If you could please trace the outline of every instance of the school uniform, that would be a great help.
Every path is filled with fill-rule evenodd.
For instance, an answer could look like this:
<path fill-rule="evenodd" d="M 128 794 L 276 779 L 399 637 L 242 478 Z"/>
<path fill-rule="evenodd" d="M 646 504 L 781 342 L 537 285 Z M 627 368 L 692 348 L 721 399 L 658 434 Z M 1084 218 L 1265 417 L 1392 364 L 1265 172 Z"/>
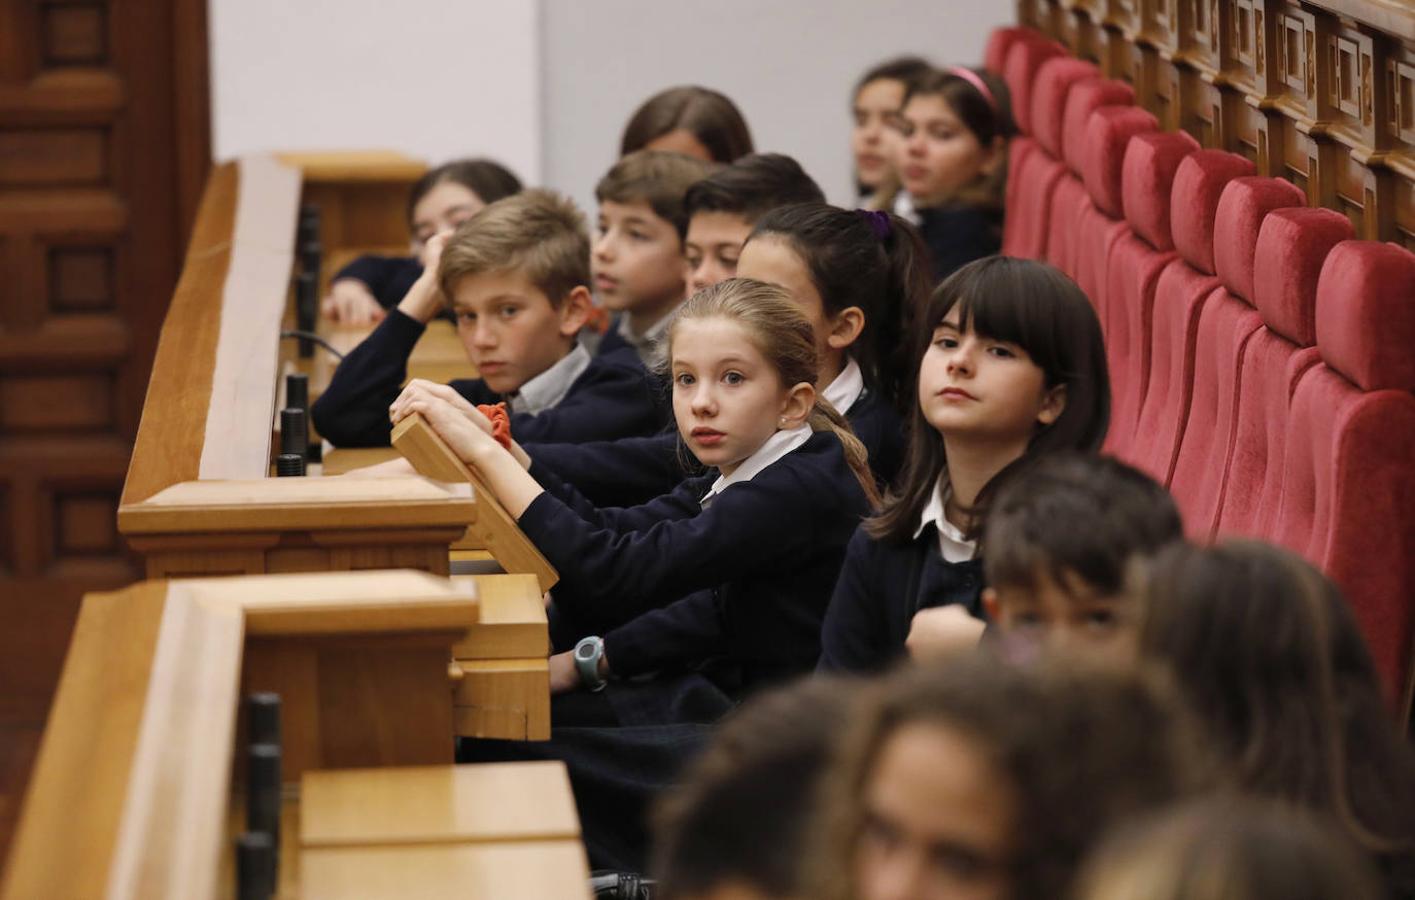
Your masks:
<path fill-rule="evenodd" d="M 842 571 L 824 620 L 820 666 L 821 671 L 873 672 L 881 670 L 905 655 L 905 643 L 916 611 L 960 603 L 975 617 L 985 619 L 980 597 L 983 586 L 982 560 L 976 556 L 976 546 L 944 517 L 948 485 L 941 479 L 910 541 L 899 543 L 876 540 L 860 527 L 850 541 Z"/>
<path fill-rule="evenodd" d="M 637 353 L 646 369 L 651 372 L 656 372 L 659 367 L 662 341 L 672 320 L 677 312 L 676 308 L 642 333 L 638 333 L 633 330 L 627 313 L 620 313 L 613 318 L 609 328 L 600 340 L 597 352 L 602 353 L 615 351 L 624 347 L 629 347 Z"/>
<path fill-rule="evenodd" d="M 935 282 L 941 282 L 959 268 L 972 261 L 996 254 L 1001 251 L 1003 216 L 1002 210 L 963 205 L 948 206 L 918 209 L 919 229 L 930 255 Z"/>
<path fill-rule="evenodd" d="M 602 442 L 522 446 L 540 468 L 573 485 L 586 498 L 598 505 L 626 505 L 640 503 L 668 492 L 686 478 L 701 475 L 704 469 L 681 443 L 677 430 L 671 427 L 657 435 Z M 862 373 L 856 361 L 849 359 L 843 370 L 823 392 L 824 398 L 845 415 L 856 435 L 866 447 L 872 471 L 881 485 L 890 483 L 901 464 L 904 450 L 904 427 L 900 416 L 882 395 L 865 387 Z"/>
<path fill-rule="evenodd" d="M 402 300 L 423 272 L 423 266 L 417 257 L 388 257 L 372 255 L 365 255 L 357 258 L 336 273 L 330 283 L 346 278 L 361 281 L 384 309 L 392 309 Z"/>
<path fill-rule="evenodd" d="M 449 385 L 473 404 L 508 402 L 513 437 L 519 440 L 546 442 L 593 440 L 654 433 L 661 429 L 667 413 L 661 395 L 631 350 L 593 356 L 578 343 L 565 357 L 506 396 L 491 390 L 482 379 L 456 379 Z M 311 409 L 318 433 L 338 447 L 388 446 L 391 427 L 387 412 L 407 378 L 407 360 L 426 327 L 395 308 L 339 365 L 330 384 Z"/>

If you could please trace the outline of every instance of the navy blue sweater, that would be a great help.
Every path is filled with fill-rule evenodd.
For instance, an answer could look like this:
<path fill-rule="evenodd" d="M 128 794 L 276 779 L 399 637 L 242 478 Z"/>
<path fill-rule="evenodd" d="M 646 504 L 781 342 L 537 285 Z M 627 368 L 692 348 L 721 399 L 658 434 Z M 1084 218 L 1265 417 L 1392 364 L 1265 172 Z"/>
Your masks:
<path fill-rule="evenodd" d="M 747 481 L 729 485 L 704 510 L 699 502 L 717 476 L 716 470 L 680 483 L 671 493 L 634 508 L 597 509 L 566 484 L 533 465 L 531 472 L 546 489 L 520 516 L 520 526 L 557 568 L 562 579 L 554 590 L 557 645 L 563 647 L 584 634 L 603 633 L 612 669 L 625 676 L 720 656 L 734 660 L 746 684 L 811 670 L 819 654 L 821 621 L 850 535 L 867 511 L 867 502 L 834 434 L 822 431 Z"/>
<path fill-rule="evenodd" d="M 935 282 L 940 282 L 966 263 L 1000 252 L 1002 239 L 1002 211 L 960 205 L 944 207 L 919 209 L 921 235 L 930 252 Z"/>
<path fill-rule="evenodd" d="M 820 669 L 827 671 L 875 672 L 888 666 L 903 655 L 914 613 L 920 609 L 962 603 L 975 617 L 984 618 L 980 596 L 983 585 L 981 558 L 951 564 L 941 557 L 936 530 L 930 525 L 916 539 L 903 543 L 889 543 L 874 539 L 861 526 L 850 540 L 842 570 L 825 618 Z"/>
<path fill-rule="evenodd" d="M 384 309 L 391 309 L 400 302 L 423 272 L 423 266 L 416 257 L 387 257 L 366 255 L 359 257 L 337 272 L 331 281 L 349 278 L 363 282 Z"/>
<path fill-rule="evenodd" d="M 702 473 L 702 468 L 688 450 L 680 446 L 678 432 L 670 429 L 654 436 L 575 444 L 521 445 L 543 471 L 548 471 L 572 485 L 595 505 L 628 505 L 641 503 L 670 491 L 685 478 Z M 881 486 L 889 484 L 900 467 L 904 448 L 904 426 L 897 412 L 876 392 L 866 390 L 845 414 L 853 430 L 868 451 L 871 468 Z"/>
<path fill-rule="evenodd" d="M 513 437 L 519 441 L 548 442 L 592 440 L 651 434 L 661 430 L 666 412 L 662 406 L 662 395 L 631 348 L 595 356 L 558 405 L 534 415 L 521 413 L 510 416 Z M 313 422 L 320 435 L 339 447 L 388 446 L 391 427 L 387 411 L 407 377 L 407 360 L 426 327 L 395 308 L 375 330 L 341 361 L 329 386 L 312 407 Z M 449 385 L 473 404 L 494 403 L 504 399 L 480 379 L 457 379 Z"/>

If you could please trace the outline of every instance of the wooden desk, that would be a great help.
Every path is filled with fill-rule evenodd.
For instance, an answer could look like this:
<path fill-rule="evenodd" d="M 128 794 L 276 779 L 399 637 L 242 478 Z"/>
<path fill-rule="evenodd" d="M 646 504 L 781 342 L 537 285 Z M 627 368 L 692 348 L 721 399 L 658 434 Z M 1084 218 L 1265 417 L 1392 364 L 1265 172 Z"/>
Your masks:
<path fill-rule="evenodd" d="M 219 873 L 227 866 L 230 795 L 240 696 L 247 690 L 275 690 L 281 694 L 285 778 L 290 784 L 330 766 L 446 765 L 452 761 L 452 709 L 447 658 L 479 616 L 474 586 L 407 571 L 140 582 L 122 591 L 86 596 L 26 800 L 0 898 L 213 898 L 224 895 Z M 536 843 L 514 855 L 538 883 L 583 883 L 584 857 L 569 852 L 573 832 L 566 810 L 574 808 L 563 783 L 543 772 L 465 774 L 448 768 L 408 776 L 423 798 L 451 785 L 440 802 L 449 822 L 466 825 L 449 836 L 469 842 L 486 838 L 504 821 L 504 833 Z M 318 859 L 304 876 L 317 875 L 315 884 L 356 885 L 367 875 L 362 860 Z M 506 803 L 469 804 L 467 792 L 496 792 L 503 799 L 529 784 L 536 806 L 505 813 Z M 340 822 L 322 802 L 312 810 L 310 846 L 329 846 Z M 449 876 L 475 870 L 482 882 L 508 868 L 456 858 L 438 864 Z M 425 834 L 433 819 L 400 814 L 378 826 Z M 355 887 L 339 894 L 321 889 L 317 896 L 368 897 Z M 444 881 L 443 894 L 465 893 L 465 885 Z"/>

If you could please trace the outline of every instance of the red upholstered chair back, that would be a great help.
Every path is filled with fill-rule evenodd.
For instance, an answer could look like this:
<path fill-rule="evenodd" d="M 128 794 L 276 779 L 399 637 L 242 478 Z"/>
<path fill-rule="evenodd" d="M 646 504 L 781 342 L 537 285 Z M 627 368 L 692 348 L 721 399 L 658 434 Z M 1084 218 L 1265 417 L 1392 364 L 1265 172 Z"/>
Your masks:
<path fill-rule="evenodd" d="M 1299 378 L 1321 359 L 1315 345 L 1315 315 L 1318 280 L 1326 256 L 1335 245 L 1354 236 L 1349 218 L 1330 209 L 1288 209 L 1274 211 L 1262 221 L 1253 266 L 1253 299 L 1264 324 L 1250 340 L 1242 362 L 1232 450 L 1216 533 L 1262 537 L 1274 535 L 1280 500 L 1290 400 Z"/>
<path fill-rule="evenodd" d="M 1244 177 L 1230 181 L 1220 197 L 1215 226 L 1215 263 L 1221 286 L 1202 302 L 1194 348 L 1193 383 L 1186 424 L 1182 433 L 1169 487 L 1181 512 L 1188 536 L 1199 541 L 1213 537 L 1223 498 L 1235 430 L 1241 367 L 1249 341 L 1262 326 L 1262 319 L 1253 305 L 1255 255 L 1261 224 L 1271 212 L 1280 208 L 1305 206 L 1305 194 L 1292 183 L 1274 178 Z"/>
<path fill-rule="evenodd" d="M 1415 444 L 1415 298 L 1415 255 L 1397 245 L 1349 240 L 1337 245 L 1326 258 L 1318 285 L 1316 315 L 1317 347 L 1323 360 L 1301 376 L 1292 399 L 1276 540 L 1320 566 L 1342 589 L 1361 622 L 1377 664 L 1393 694 L 1403 689 L 1415 625 L 1415 485 L 1411 449 Z"/>
<path fill-rule="evenodd" d="M 1000 77 L 1004 74 L 1006 55 L 1013 44 L 1020 39 L 1028 39 L 1036 41 L 1045 41 L 1046 39 L 1040 32 L 1024 27 L 1005 27 L 995 29 L 990 35 L 986 46 L 983 65 L 985 69 Z"/>
<path fill-rule="evenodd" d="M 1063 55 L 1043 58 L 1031 84 L 1027 108 L 1019 107 L 1014 94 L 1014 111 L 1020 123 L 1024 114 L 1029 119 L 1027 129 L 1036 145 L 1019 160 L 1012 161 L 1007 184 L 1002 252 L 1006 255 L 1044 260 L 1052 196 L 1064 169 L 1060 163 L 1062 114 L 1070 87 L 1079 80 L 1097 75 L 1094 65 Z M 1013 81 L 1013 62 L 1029 60 L 1017 47 L 1009 52 L 1009 89 Z"/>
<path fill-rule="evenodd" d="M 1005 208 L 1003 252 L 1009 255 L 1031 255 L 1039 258 L 1045 226 L 1045 208 L 1037 209 L 1037 201 L 1020 188 L 1024 180 L 1031 184 L 1032 175 L 1023 175 L 1030 170 L 1030 156 L 1039 146 L 1031 134 L 1033 84 L 1043 64 L 1054 57 L 1065 56 L 1065 47 L 1047 38 L 1037 39 L 1029 33 L 1016 38 L 1007 51 L 1003 71 L 1011 101 L 1012 111 L 1020 133 L 1009 144 L 1009 171 L 1005 194 Z M 1020 206 L 1030 204 L 1029 211 L 1022 212 Z"/>
<path fill-rule="evenodd" d="M 1073 144 L 1086 147 L 1081 185 L 1085 193 L 1080 214 L 1072 226 L 1071 242 L 1074 248 L 1071 274 L 1096 307 L 1104 331 L 1107 327 L 1106 269 L 1110 248 L 1126 231 L 1120 199 L 1124 156 L 1132 136 L 1154 131 L 1159 125 L 1155 117 L 1143 109 L 1128 104 L 1092 108 L 1086 128 L 1081 134 L 1069 133 L 1065 141 L 1067 152 Z M 1093 83 L 1088 81 L 1074 87 L 1068 103 L 1068 123 L 1077 105 L 1075 95 Z M 1048 237 L 1049 248 L 1056 233 Z"/>
<path fill-rule="evenodd" d="M 1254 164 L 1238 155 L 1216 150 L 1200 150 L 1186 157 L 1179 165 L 1171 191 L 1171 231 L 1179 257 L 1167 264 L 1156 282 L 1150 339 L 1150 368 L 1132 447 L 1124 457 L 1163 484 L 1169 484 L 1181 434 L 1185 429 L 1191 393 L 1196 333 L 1202 303 L 1220 284 L 1214 265 L 1214 232 L 1222 191 L 1232 179 L 1253 174 Z"/>
<path fill-rule="evenodd" d="M 1025 36 L 1013 42 L 1008 49 L 1004 65 L 1003 76 L 1009 91 L 1014 117 L 1022 133 L 1030 136 L 1033 121 L 1032 100 L 1035 81 L 1044 63 L 1053 58 L 1065 56 L 1067 52 L 1062 44 L 1049 40 L 1037 40 Z"/>
<path fill-rule="evenodd" d="M 1062 158 L 1071 172 L 1079 176 L 1083 175 L 1090 155 L 1089 137 L 1087 133 L 1091 114 L 1101 108 L 1111 106 L 1134 106 L 1134 91 L 1129 85 L 1121 81 L 1096 77 L 1075 82 L 1067 96 L 1062 124 Z"/>
<path fill-rule="evenodd" d="M 1180 163 L 1200 146 L 1185 132 L 1157 132 L 1136 134 L 1127 143 L 1121 174 L 1123 210 L 1127 227 L 1115 240 L 1107 256 L 1104 298 L 1107 354 L 1112 382 L 1112 419 L 1105 446 L 1109 453 L 1126 456 L 1132 443 L 1148 378 L 1150 345 L 1149 336 L 1155 286 L 1161 271 L 1175 257 L 1169 226 L 1172 182 Z M 1097 173 L 1086 181 L 1092 201 L 1102 213 L 1114 213 L 1113 182 Z"/>
<path fill-rule="evenodd" d="M 1078 131 L 1076 119 L 1107 107 L 1094 105 L 1109 99 L 1119 100 L 1124 108 L 1133 109 L 1133 91 L 1122 82 L 1087 76 L 1073 82 L 1063 104 L 1049 116 L 1042 116 L 1039 91 L 1035 115 L 1038 139 L 1044 146 L 1055 137 L 1058 158 L 1065 164 L 1065 170 L 1053 193 L 1046 235 L 1046 260 L 1079 282 L 1078 247 L 1082 218 L 1090 204 L 1082 178 L 1082 163 L 1089 154 L 1083 120 Z M 1068 151 L 1068 144 L 1079 143 L 1080 149 Z M 1049 61 L 1047 66 L 1056 65 L 1056 61 Z"/>

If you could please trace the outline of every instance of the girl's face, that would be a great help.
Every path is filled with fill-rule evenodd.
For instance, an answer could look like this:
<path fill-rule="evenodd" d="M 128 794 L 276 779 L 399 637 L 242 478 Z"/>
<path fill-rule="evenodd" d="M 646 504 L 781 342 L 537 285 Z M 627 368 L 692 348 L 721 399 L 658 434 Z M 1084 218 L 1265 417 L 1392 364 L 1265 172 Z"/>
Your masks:
<path fill-rule="evenodd" d="M 672 344 L 673 409 L 680 434 L 694 456 L 705 465 L 717 468 L 728 476 L 780 428 L 793 428 L 806 420 L 815 399 L 811 385 L 784 386 L 773 365 L 765 358 L 742 325 L 729 319 L 716 317 L 683 321 L 675 327 Z"/>
<path fill-rule="evenodd" d="M 1059 417 L 1066 401 L 1064 384 L 1048 389 L 1044 372 L 1019 345 L 983 337 L 971 329 L 965 332 L 959 326 L 960 314 L 956 304 L 934 331 L 931 342 L 921 362 L 918 379 L 919 406 L 926 421 L 946 439 L 1025 446 L 1039 426 L 1049 425 Z"/>
<path fill-rule="evenodd" d="M 737 275 L 773 284 L 785 289 L 811 324 L 821 369 L 821 383 L 823 387 L 838 373 L 843 364 L 844 351 L 858 336 L 860 328 L 844 320 L 844 314 L 829 315 L 805 262 L 786 241 L 767 233 L 748 242 L 743 248 L 737 264 Z"/>
<path fill-rule="evenodd" d="M 1009 859 L 1016 813 L 1014 789 L 989 760 L 983 748 L 965 734 L 942 724 L 918 721 L 901 726 L 886 739 L 863 787 L 863 826 L 853 860 L 856 895 L 861 900 L 1000 900 L 1010 895 Z"/>
<path fill-rule="evenodd" d="M 964 123 L 940 94 L 911 96 L 901 111 L 897 121 L 900 135 L 896 163 L 902 183 L 920 206 L 936 205 L 946 201 L 961 188 L 992 169 L 999 157 L 996 148 L 982 146 L 975 134 Z"/>
<path fill-rule="evenodd" d="M 865 84 L 856 95 L 852 107 L 854 123 L 851 140 L 857 179 L 859 183 L 872 190 L 880 188 L 889 178 L 893 170 L 895 147 L 899 139 L 899 131 L 891 125 L 899 111 L 905 89 L 903 82 L 892 79 L 877 79 Z"/>
<path fill-rule="evenodd" d="M 412 221 L 413 249 L 422 261 L 424 248 L 428 239 L 440 232 L 453 230 L 487 205 L 475 192 L 457 182 L 445 181 L 435 185 L 414 205 Z"/>

